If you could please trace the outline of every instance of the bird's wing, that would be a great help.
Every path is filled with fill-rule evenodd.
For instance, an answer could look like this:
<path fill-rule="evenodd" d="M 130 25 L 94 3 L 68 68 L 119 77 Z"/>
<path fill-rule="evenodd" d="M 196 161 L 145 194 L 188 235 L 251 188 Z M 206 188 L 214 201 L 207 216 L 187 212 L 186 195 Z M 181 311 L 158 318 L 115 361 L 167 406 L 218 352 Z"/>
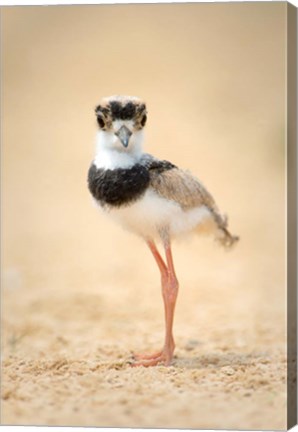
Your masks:
<path fill-rule="evenodd" d="M 212 211 L 217 211 L 216 205 L 214 199 L 198 179 L 197 179 L 188 172 L 180 169 L 168 161 L 162 161 L 157 159 L 150 155 L 146 154 L 142 157 L 142 163 L 149 170 L 150 178 L 150 187 L 159 195 L 169 200 L 175 201 L 184 209 L 191 209 L 203 205 L 207 206 Z"/>
<path fill-rule="evenodd" d="M 212 215 L 218 227 L 221 234 L 218 240 L 224 247 L 231 247 L 239 238 L 231 234 L 227 229 L 228 221 L 226 216 L 221 214 L 212 196 L 200 181 L 187 171 L 181 170 L 171 163 L 167 161 L 161 161 L 148 154 L 144 154 L 140 162 L 148 169 L 150 178 L 150 187 L 160 196 L 172 201 L 176 202 L 185 210 L 189 210 L 201 206 L 206 206 Z"/>

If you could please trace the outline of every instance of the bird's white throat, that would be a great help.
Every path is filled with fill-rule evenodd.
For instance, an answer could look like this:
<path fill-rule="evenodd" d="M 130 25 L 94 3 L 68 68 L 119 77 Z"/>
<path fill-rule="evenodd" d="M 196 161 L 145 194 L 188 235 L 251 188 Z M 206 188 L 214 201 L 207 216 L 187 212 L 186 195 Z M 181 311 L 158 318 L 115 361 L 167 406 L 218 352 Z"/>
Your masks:
<path fill-rule="evenodd" d="M 102 131 L 99 131 L 96 138 L 96 153 L 94 163 L 97 168 L 108 169 L 127 168 L 131 167 L 138 162 L 142 155 L 143 131 L 134 132 L 131 137 L 127 148 L 124 147 L 114 133 Z"/>

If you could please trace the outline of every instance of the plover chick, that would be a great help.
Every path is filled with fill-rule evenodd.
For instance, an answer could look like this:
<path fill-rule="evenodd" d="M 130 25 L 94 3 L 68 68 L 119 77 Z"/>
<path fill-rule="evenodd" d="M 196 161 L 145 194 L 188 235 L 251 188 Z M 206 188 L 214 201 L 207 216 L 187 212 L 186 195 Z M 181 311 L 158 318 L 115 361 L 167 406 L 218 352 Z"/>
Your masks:
<path fill-rule="evenodd" d="M 171 243 L 174 237 L 191 231 L 199 233 L 213 233 L 218 241 L 225 247 L 231 247 L 239 238 L 231 235 L 227 228 L 227 220 L 219 211 L 213 198 L 199 180 L 186 171 L 180 169 L 172 163 L 165 160 L 160 160 L 142 151 L 143 133 L 147 118 L 146 104 L 138 98 L 127 96 L 111 96 L 102 100 L 95 110 L 99 129 L 97 137 L 96 154 L 88 173 L 88 186 L 93 197 L 102 210 L 127 229 L 139 235 L 144 239 L 152 253 L 160 272 L 165 314 L 165 341 L 162 350 L 152 354 L 134 354 L 134 366 L 152 366 L 160 363 L 171 365 L 175 346 L 173 335 L 173 319 L 178 290 L 178 284 L 172 256 Z M 165 254 L 165 259 L 160 255 L 155 242 L 161 240 Z"/>

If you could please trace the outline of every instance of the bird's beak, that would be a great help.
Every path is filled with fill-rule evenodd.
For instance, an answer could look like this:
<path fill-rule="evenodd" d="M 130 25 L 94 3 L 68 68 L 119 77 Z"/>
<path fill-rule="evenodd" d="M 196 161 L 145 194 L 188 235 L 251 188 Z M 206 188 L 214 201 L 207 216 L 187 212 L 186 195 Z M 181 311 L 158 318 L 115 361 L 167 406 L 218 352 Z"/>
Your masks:
<path fill-rule="evenodd" d="M 132 134 L 132 133 L 124 124 L 115 134 L 120 140 L 124 147 L 127 147 L 129 142 L 130 137 Z"/>

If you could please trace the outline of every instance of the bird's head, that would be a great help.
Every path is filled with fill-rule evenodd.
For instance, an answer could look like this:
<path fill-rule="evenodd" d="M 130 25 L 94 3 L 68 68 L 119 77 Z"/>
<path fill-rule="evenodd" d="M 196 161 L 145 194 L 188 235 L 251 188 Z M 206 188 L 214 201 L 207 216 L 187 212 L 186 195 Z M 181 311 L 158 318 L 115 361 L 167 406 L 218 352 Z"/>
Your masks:
<path fill-rule="evenodd" d="M 141 145 L 143 138 L 143 129 L 146 123 L 147 117 L 146 107 L 145 103 L 136 97 L 126 96 L 113 96 L 102 99 L 100 103 L 95 109 L 97 121 L 102 138 L 102 141 L 106 147 L 128 152 Z"/>

